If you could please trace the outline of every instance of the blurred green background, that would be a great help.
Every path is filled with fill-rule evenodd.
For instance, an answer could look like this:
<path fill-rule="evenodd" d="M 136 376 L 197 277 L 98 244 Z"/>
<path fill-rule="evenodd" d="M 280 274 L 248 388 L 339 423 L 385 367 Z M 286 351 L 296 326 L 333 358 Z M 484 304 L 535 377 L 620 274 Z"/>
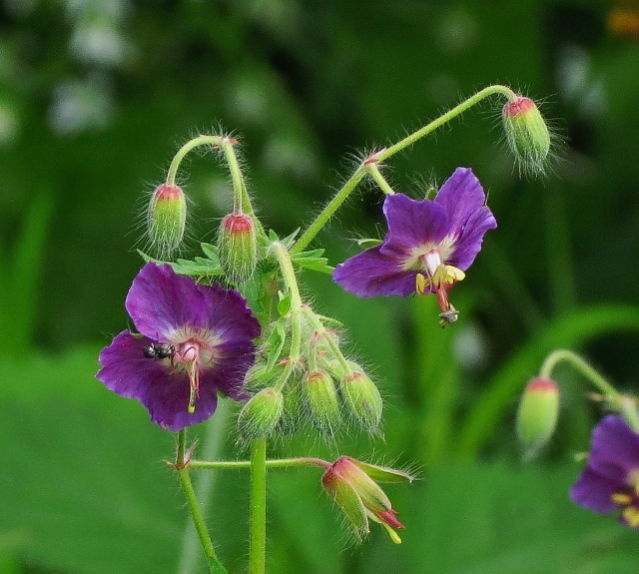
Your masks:
<path fill-rule="evenodd" d="M 353 1 L 251 0 L 239 1 L 2 0 L 0 11 L 0 430 L 0 573 L 202 573 L 185 529 L 188 520 L 176 479 L 162 460 L 173 456 L 173 436 L 152 425 L 139 403 L 120 399 L 94 380 L 98 350 L 129 323 L 122 302 L 141 262 L 136 252 L 146 197 L 164 176 L 173 152 L 191 135 L 223 126 L 242 139 L 251 189 L 265 225 L 285 234 L 308 222 L 350 172 L 354 155 L 395 141 L 484 86 L 499 81 L 542 100 L 542 110 L 565 141 L 550 176 L 540 181 L 521 180 L 500 140 L 499 102 L 486 103 L 390 162 L 388 175 L 398 188 L 416 197 L 429 183 L 441 183 L 456 166 L 471 166 L 484 185 L 499 223 L 453 300 L 463 314 L 455 329 L 439 330 L 432 298 L 359 300 L 341 291 L 327 276 L 303 275 L 318 310 L 346 322 L 354 353 L 370 368 L 387 400 L 383 440 L 341 436 L 339 445 L 321 445 L 313 436 L 281 441 L 273 453 L 353 456 L 420 468 L 419 483 L 387 489 L 405 527 L 402 546 L 393 546 L 379 527 L 359 548 L 351 544 L 313 469 L 269 473 L 269 572 L 336 573 L 635 572 L 639 550 L 636 533 L 570 504 L 567 491 L 581 469 L 572 456 L 588 449 L 590 429 L 601 412 L 586 403 L 583 383 L 572 371 L 558 371 L 563 391 L 560 430 L 540 462 L 522 465 L 512 429 L 518 394 L 551 349 L 564 346 L 582 352 L 623 390 L 636 390 L 639 373 L 639 144 L 639 55 L 638 4 L 585 1 Z M 205 510 L 222 558 L 232 572 L 244 572 L 247 552 L 247 475 L 231 471 L 215 476 Z M 231 203 L 226 173 L 208 157 L 193 157 L 182 167 L 183 184 L 193 202 L 191 255 L 200 240 L 213 241 L 215 227 Z M 355 237 L 383 234 L 380 194 L 366 185 L 320 237 L 333 265 L 356 252 Z M 238 457 L 231 411 L 190 433 L 200 436 L 202 453 L 218 439 L 225 457 Z"/>

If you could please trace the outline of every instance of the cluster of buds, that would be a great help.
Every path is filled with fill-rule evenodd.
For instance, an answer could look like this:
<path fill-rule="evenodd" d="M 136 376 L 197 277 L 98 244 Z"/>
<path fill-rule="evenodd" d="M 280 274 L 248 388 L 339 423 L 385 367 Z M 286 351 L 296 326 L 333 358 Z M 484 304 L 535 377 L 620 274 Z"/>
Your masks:
<path fill-rule="evenodd" d="M 301 422 L 308 420 L 324 435 L 333 436 L 346 419 L 353 420 L 368 433 L 376 433 L 382 417 L 383 402 L 377 387 L 359 364 L 346 359 L 339 348 L 340 338 L 338 332 L 325 326 L 331 319 L 316 315 L 306 304 L 298 309 L 290 311 L 272 326 L 271 335 L 267 337 L 259 360 L 249 374 L 249 383 L 257 392 L 245 405 L 240 414 L 239 421 L 240 434 L 244 437 L 251 439 L 264 437 L 276 432 L 286 433 L 297 428 Z M 291 358 L 292 336 L 290 321 L 295 321 L 300 331 L 299 358 Z"/>

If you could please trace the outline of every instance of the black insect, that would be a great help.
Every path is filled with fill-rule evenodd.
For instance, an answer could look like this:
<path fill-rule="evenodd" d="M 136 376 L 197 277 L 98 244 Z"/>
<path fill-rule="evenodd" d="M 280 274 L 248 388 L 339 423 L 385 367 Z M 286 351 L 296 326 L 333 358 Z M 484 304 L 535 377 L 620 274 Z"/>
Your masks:
<path fill-rule="evenodd" d="M 152 343 L 152 344 L 144 348 L 144 355 L 146 358 L 155 359 L 159 360 L 160 359 L 172 358 L 176 351 L 176 349 L 174 345 L 167 343 Z"/>

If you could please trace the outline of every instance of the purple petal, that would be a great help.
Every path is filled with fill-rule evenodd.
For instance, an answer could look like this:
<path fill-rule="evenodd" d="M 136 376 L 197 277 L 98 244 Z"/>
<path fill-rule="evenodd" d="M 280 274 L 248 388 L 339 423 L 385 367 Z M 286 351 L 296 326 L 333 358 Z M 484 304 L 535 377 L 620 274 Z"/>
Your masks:
<path fill-rule="evenodd" d="M 237 401 L 246 400 L 250 396 L 246 393 L 244 384 L 247 371 L 253 365 L 255 353 L 255 347 L 251 341 L 234 340 L 215 347 L 215 368 L 202 370 L 200 385 L 210 385 L 214 386 L 225 395 Z"/>
<path fill-rule="evenodd" d="M 195 329 L 208 327 L 207 304 L 200 288 L 191 278 L 177 275 L 169 265 L 158 265 L 148 262 L 140 271 L 133 282 L 126 300 L 126 308 L 138 331 L 151 339 L 166 342 L 166 335 L 176 329 L 189 325 Z"/>
<path fill-rule="evenodd" d="M 608 513 L 617 509 L 617 504 L 611 500 L 612 494 L 622 485 L 617 482 L 599 474 L 593 470 L 588 466 L 582 473 L 577 481 L 572 487 L 570 491 L 570 497 L 573 502 L 586 508 L 599 513 Z"/>
<path fill-rule="evenodd" d="M 148 409 L 153 422 L 171 430 L 176 431 L 209 418 L 217 408 L 217 390 L 215 386 L 201 383 L 194 413 L 188 413 L 190 389 L 188 376 L 185 371 L 175 372 L 167 360 L 156 360 L 145 357 L 144 349 L 153 342 L 149 338 L 136 336 L 125 330 L 115 338 L 110 346 L 102 350 L 99 356 L 99 361 L 102 367 L 96 376 L 110 389 L 124 397 L 138 399 Z"/>
<path fill-rule="evenodd" d="M 371 297 L 379 295 L 397 295 L 406 296 L 415 292 L 415 271 L 403 271 L 400 259 L 381 253 L 381 245 L 370 248 L 338 265 L 333 273 L 333 280 L 346 290 L 355 294 L 360 297 Z"/>
<path fill-rule="evenodd" d="M 197 285 L 198 290 L 202 296 L 203 306 L 202 310 L 206 318 L 206 325 L 221 341 L 230 341 L 236 339 L 244 340 L 249 342 L 260 335 L 260 324 L 254 316 L 245 299 L 239 292 L 225 289 L 216 284 L 211 286 Z"/>
<path fill-rule="evenodd" d="M 597 472 L 613 478 L 621 476 L 626 477 L 630 472 L 639 468 L 639 435 L 632 431 L 625 421 L 620 416 L 608 415 L 594 429 L 592 439 L 592 446 L 589 458 L 588 465 Z"/>
<path fill-rule="evenodd" d="M 481 207 L 470 216 L 464 226 L 460 235 L 455 244 L 455 249 L 447 263 L 455 266 L 462 270 L 466 270 L 470 266 L 481 249 L 484 234 L 489 230 L 497 227 L 497 223 L 492 213 L 488 207 Z"/>
<path fill-rule="evenodd" d="M 437 243 L 449 233 L 450 225 L 450 220 L 444 208 L 427 199 L 416 201 L 402 194 L 396 194 L 386 198 L 383 209 L 388 225 L 388 232 L 382 246 L 382 251 L 390 249 L 398 253 L 406 254 L 413 248 L 430 242 Z"/>
<path fill-rule="evenodd" d="M 479 209 L 485 205 L 486 198 L 482 186 L 470 168 L 457 168 L 441 187 L 434 201 L 438 205 L 442 207 L 448 215 L 450 222 L 450 235 L 460 235 L 469 218 Z"/>

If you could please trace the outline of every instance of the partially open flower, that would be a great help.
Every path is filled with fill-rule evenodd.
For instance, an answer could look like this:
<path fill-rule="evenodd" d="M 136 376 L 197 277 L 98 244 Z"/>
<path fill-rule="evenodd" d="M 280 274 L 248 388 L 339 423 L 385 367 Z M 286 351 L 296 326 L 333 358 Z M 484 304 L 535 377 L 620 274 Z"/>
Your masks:
<path fill-rule="evenodd" d="M 147 408 L 153 421 L 165 428 L 176 431 L 209 418 L 216 409 L 218 391 L 236 400 L 245 399 L 244 378 L 254 361 L 255 347 L 253 340 L 260 335 L 260 327 L 244 299 L 238 292 L 217 286 L 198 285 L 191 278 L 177 275 L 170 266 L 147 263 L 134 280 L 126 300 L 126 308 L 139 334 L 123 331 L 99 354 L 101 368 L 96 377 L 110 389 L 126 398 L 136 398 Z"/>
<path fill-rule="evenodd" d="M 394 543 L 399 544 L 402 542 L 395 529 L 405 529 L 404 525 L 396 518 L 397 512 L 392 508 L 390 500 L 376 482 L 412 482 L 413 476 L 405 472 L 375 465 L 367 464 L 347 456 L 342 456 L 328 468 L 322 479 L 323 487 L 344 512 L 356 537 L 361 541 L 369 532 L 369 519 L 377 522 L 384 527 Z"/>
<path fill-rule="evenodd" d="M 609 414 L 595 428 L 592 435 L 592 446 L 586 467 L 577 481 L 571 488 L 570 495 L 572 501 L 586 508 L 601 514 L 620 511 L 620 522 L 632 528 L 639 529 L 639 434 L 635 433 L 621 417 Z"/>
<path fill-rule="evenodd" d="M 498 226 L 494 216 L 485 204 L 486 198 L 481 185 L 470 168 L 457 168 L 450 178 L 444 183 L 434 200 L 416 201 L 402 194 L 394 194 L 385 199 L 383 210 L 388 223 L 388 233 L 381 244 L 370 248 L 338 265 L 333 274 L 333 279 L 345 289 L 361 297 L 435 293 L 442 312 L 440 316 L 443 324 L 455 322 L 458 313 L 449 301 L 448 290 L 458 281 L 464 279 L 464 272 L 472 263 L 480 250 L 485 232 Z"/>

